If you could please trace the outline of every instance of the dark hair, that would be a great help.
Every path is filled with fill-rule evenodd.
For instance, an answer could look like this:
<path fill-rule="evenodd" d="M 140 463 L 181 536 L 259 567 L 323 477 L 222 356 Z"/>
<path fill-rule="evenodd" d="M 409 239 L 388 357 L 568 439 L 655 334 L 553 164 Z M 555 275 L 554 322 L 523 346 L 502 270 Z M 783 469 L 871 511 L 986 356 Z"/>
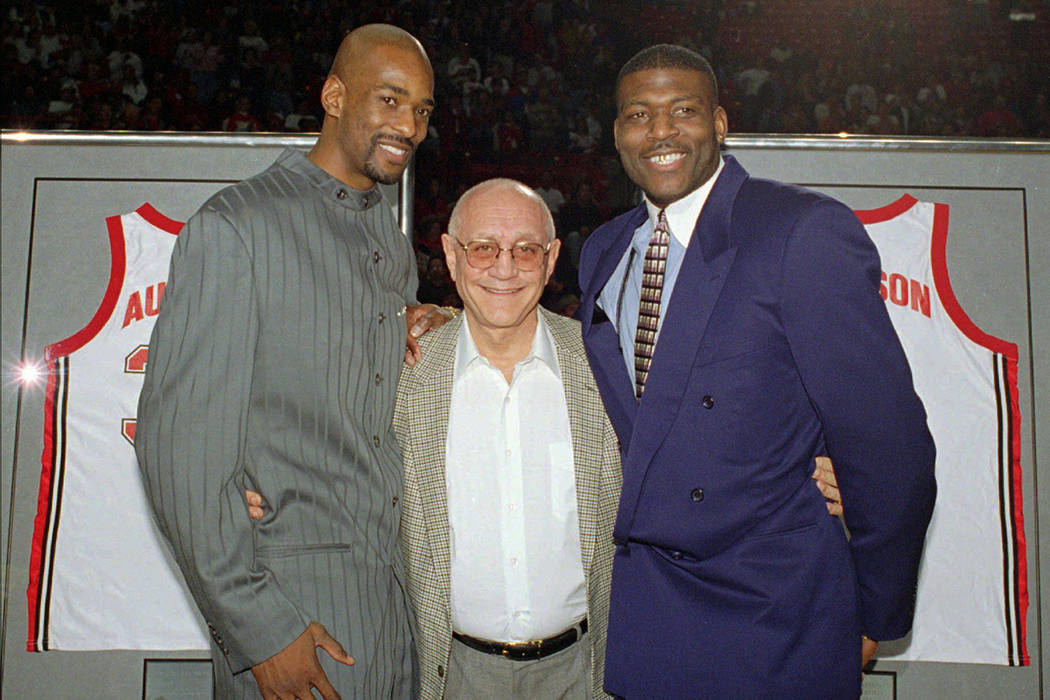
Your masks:
<path fill-rule="evenodd" d="M 706 76 L 711 83 L 713 101 L 717 105 L 718 100 L 718 84 L 714 71 L 707 59 L 698 53 L 682 46 L 667 44 L 657 44 L 641 50 L 625 63 L 619 72 L 616 83 L 616 93 L 618 97 L 620 84 L 626 76 L 633 73 L 645 70 L 660 68 L 682 69 L 696 71 Z"/>

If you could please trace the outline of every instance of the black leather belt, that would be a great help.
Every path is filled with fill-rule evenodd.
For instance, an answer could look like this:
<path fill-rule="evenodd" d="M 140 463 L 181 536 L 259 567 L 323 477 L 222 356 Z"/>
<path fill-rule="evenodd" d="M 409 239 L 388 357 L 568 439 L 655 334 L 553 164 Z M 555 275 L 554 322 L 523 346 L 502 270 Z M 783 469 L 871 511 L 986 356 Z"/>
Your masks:
<path fill-rule="evenodd" d="M 585 618 L 574 626 L 559 634 L 545 639 L 520 642 L 507 643 L 484 640 L 453 632 L 453 637 L 462 643 L 476 650 L 486 653 L 503 656 L 509 659 L 522 661 L 539 659 L 564 650 L 583 637 L 587 630 L 587 619 Z"/>

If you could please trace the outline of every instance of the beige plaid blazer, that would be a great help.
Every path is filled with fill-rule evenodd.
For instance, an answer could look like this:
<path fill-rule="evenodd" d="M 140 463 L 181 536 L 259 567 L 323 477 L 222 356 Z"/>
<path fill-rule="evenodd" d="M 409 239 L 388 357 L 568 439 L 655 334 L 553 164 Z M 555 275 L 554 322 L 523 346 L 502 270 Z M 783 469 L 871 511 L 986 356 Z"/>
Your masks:
<path fill-rule="evenodd" d="M 415 614 L 422 698 L 439 700 L 444 694 L 452 636 L 450 604 L 450 548 L 445 476 L 445 452 L 456 342 L 463 319 L 462 315 L 421 338 L 422 358 L 415 367 L 405 367 L 401 375 L 393 424 L 402 450 L 404 469 L 404 492 L 402 502 L 401 539 L 412 606 Z M 541 310 L 554 339 L 565 390 L 573 445 L 583 566 L 587 581 L 592 696 L 605 697 L 602 688 L 611 573 L 614 548 L 612 534 L 622 479 L 617 441 L 604 409 L 585 354 L 578 322 Z"/>

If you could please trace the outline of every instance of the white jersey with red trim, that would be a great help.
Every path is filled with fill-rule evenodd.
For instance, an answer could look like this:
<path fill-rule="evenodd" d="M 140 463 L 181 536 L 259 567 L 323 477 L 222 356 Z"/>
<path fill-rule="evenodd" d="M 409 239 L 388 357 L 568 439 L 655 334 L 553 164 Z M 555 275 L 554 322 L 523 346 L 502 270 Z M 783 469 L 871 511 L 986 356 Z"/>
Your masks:
<path fill-rule="evenodd" d="M 45 405 L 44 450 L 30 565 L 28 650 L 175 649 L 209 649 L 209 636 L 163 540 L 155 528 L 140 478 L 133 446 L 136 408 L 148 356 L 148 343 L 162 297 L 172 250 L 182 223 L 167 218 L 146 203 L 134 212 L 107 218 L 111 255 L 111 273 L 104 300 L 88 325 L 72 336 L 46 348 L 49 377 Z"/>
<path fill-rule="evenodd" d="M 915 618 L 910 642 L 904 651 L 887 659 L 1028 665 L 1025 622 L 1028 603 L 1020 476 L 1020 422 L 1017 387 L 1018 346 L 980 331 L 961 308 L 950 285 L 946 261 L 949 206 L 922 202 L 907 195 L 881 209 L 856 212 L 878 249 L 882 263 L 881 292 L 912 369 L 916 391 L 925 406 L 937 451 L 936 468 L 938 495 L 920 572 Z"/>

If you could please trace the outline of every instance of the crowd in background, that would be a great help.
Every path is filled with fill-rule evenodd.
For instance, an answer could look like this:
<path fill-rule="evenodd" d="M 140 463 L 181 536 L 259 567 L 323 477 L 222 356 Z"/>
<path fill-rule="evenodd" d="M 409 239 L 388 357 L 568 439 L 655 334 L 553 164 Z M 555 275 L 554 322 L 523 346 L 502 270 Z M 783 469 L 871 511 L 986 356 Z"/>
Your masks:
<path fill-rule="evenodd" d="M 417 162 L 416 239 L 421 273 L 421 300 L 454 301 L 438 240 L 457 194 L 483 177 L 504 173 L 537 187 L 555 213 L 564 248 L 546 305 L 572 310 L 579 245 L 596 223 L 631 206 L 634 192 L 617 165 L 610 132 L 615 110 L 611 92 L 619 65 L 639 48 L 659 41 L 684 44 L 710 57 L 720 80 L 720 95 L 733 133 L 837 133 L 1050 138 L 1050 4 L 1044 0 L 744 0 L 619 2 L 531 0 L 404 0 L 370 4 L 329 0 L 94 0 L 30 2 L 15 0 L 2 16 L 3 90 L 0 117 L 5 128 L 175 131 L 317 131 L 321 117 L 318 93 L 342 34 L 361 23 L 386 22 L 406 28 L 422 41 L 435 66 L 437 107 Z"/>

